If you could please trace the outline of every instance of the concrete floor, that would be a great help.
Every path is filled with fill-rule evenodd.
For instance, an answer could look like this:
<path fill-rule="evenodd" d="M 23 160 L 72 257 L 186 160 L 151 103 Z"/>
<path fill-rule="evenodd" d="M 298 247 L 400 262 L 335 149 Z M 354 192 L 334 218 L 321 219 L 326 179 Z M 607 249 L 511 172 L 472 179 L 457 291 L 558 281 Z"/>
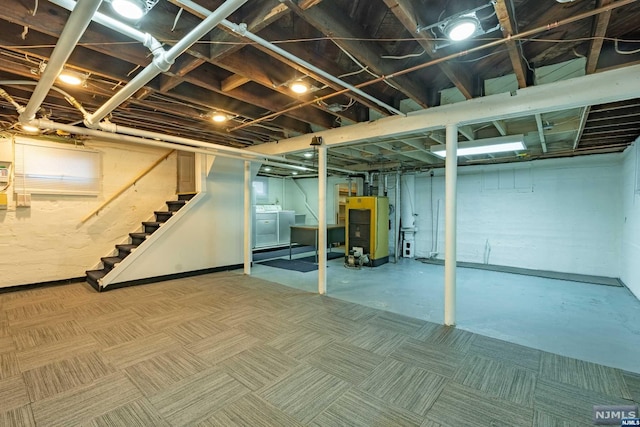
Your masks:
<path fill-rule="evenodd" d="M 640 303 L 627 288 L 597 285 L 466 268 L 457 268 L 457 328 L 561 355 L 640 373 Z M 349 269 L 344 267 L 342 259 L 328 261 L 327 286 L 330 297 L 438 323 L 443 323 L 444 266 L 424 264 L 416 260 L 401 258 L 398 264 L 389 263 L 375 268 Z M 317 292 L 317 271 L 302 273 L 255 264 L 251 271 L 253 276 L 311 292 Z"/>

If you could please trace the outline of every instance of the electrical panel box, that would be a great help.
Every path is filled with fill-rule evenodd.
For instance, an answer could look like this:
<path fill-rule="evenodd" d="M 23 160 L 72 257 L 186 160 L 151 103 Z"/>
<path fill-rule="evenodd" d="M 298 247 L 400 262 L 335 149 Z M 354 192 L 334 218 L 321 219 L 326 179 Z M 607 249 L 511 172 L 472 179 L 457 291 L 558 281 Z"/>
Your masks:
<path fill-rule="evenodd" d="M 389 203 L 387 197 L 367 196 L 347 197 L 346 204 L 346 255 L 354 247 L 362 247 L 364 254 L 368 255 L 371 266 L 377 266 L 388 262 L 389 243 L 388 241 L 389 219 Z"/>
<path fill-rule="evenodd" d="M 11 164 L 10 162 L 6 162 L 0 161 L 0 184 L 9 182 L 10 172 L 10 168 Z"/>

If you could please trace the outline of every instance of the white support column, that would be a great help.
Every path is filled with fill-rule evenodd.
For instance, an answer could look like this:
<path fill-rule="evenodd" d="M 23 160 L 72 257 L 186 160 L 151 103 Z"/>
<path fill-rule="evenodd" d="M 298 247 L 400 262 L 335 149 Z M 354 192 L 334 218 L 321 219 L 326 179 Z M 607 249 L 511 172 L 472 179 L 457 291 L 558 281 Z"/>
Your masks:
<path fill-rule="evenodd" d="M 318 148 L 318 258 L 318 290 L 319 294 L 323 295 L 327 293 L 327 282 L 326 278 L 327 262 L 327 213 L 326 204 L 327 182 L 327 149 L 325 145 L 320 145 Z"/>
<path fill-rule="evenodd" d="M 245 161 L 244 164 L 244 275 L 251 275 L 252 248 L 251 241 L 251 218 L 252 214 L 251 195 L 252 186 L 251 177 L 251 161 Z"/>
<path fill-rule="evenodd" d="M 457 208 L 456 204 L 457 194 L 457 150 L 458 146 L 457 125 L 447 125 L 446 130 L 446 149 L 445 172 L 446 187 L 445 206 L 445 278 L 444 301 L 444 324 L 448 326 L 453 326 L 456 322 L 456 268 L 457 264 L 456 255 L 456 244 Z"/>

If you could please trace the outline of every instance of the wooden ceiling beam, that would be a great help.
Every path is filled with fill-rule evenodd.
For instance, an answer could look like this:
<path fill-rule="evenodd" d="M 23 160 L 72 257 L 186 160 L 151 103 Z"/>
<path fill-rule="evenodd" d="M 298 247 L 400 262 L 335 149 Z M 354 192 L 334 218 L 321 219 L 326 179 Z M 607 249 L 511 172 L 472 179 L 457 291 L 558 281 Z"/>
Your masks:
<path fill-rule="evenodd" d="M 413 6 L 409 0 L 384 0 L 386 5 L 407 30 L 412 35 L 425 51 L 425 54 L 432 59 L 436 59 L 440 56 L 435 51 L 435 41 L 430 35 L 425 32 L 417 33 L 418 24 L 415 18 L 416 15 L 413 9 Z M 473 87 L 472 80 L 469 74 L 460 67 L 455 64 L 445 63 L 441 63 L 437 65 L 447 77 L 460 91 L 467 100 L 473 98 Z"/>
<path fill-rule="evenodd" d="M 517 79 L 519 88 L 525 88 L 527 85 L 526 74 L 526 70 L 518 42 L 510 40 L 505 43 L 513 69 Z M 513 35 L 517 33 L 512 15 L 512 13 L 507 5 L 505 0 L 496 0 L 494 6 L 502 31 L 503 36 L 508 39 Z"/>
<path fill-rule="evenodd" d="M 591 74 L 596 71 L 600 54 L 612 12 L 611 11 L 607 11 L 595 16 L 591 34 L 591 39 L 589 49 L 587 56 L 586 73 Z M 610 4 L 613 0 L 598 0 L 596 6 L 598 8 Z"/>
<path fill-rule="evenodd" d="M 361 28 L 355 26 L 353 21 L 349 20 L 346 14 L 326 3 L 321 4 L 303 11 L 293 0 L 283 0 L 294 12 L 323 34 L 334 37 L 333 41 L 376 74 L 382 76 L 390 76 L 388 81 L 405 96 L 422 106 L 427 108 L 428 92 L 425 86 L 408 76 L 393 76 L 394 72 L 398 71 L 391 62 L 382 58 L 387 53 L 377 46 L 363 41 L 363 40 L 371 37 Z"/>
<path fill-rule="evenodd" d="M 251 79 L 245 76 L 235 74 L 225 79 L 221 83 L 221 90 L 224 92 L 228 92 L 241 86 L 251 81 Z"/>

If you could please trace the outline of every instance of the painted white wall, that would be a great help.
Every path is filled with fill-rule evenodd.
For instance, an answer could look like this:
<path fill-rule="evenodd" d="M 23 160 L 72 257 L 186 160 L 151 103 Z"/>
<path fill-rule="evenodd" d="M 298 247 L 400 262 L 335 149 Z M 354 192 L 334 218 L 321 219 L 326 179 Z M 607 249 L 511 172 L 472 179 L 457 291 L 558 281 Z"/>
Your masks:
<path fill-rule="evenodd" d="M 124 268 L 119 268 L 113 283 L 118 283 L 153 277 L 212 268 L 243 264 L 243 196 L 244 192 L 243 161 L 219 157 L 208 156 L 210 168 L 206 178 L 206 193 L 188 210 L 184 216 L 170 227 L 132 263 Z"/>
<path fill-rule="evenodd" d="M 620 278 L 633 293 L 636 297 L 640 299 L 640 257 L 640 143 L 640 138 L 624 153 L 622 189 L 622 234 Z"/>
<path fill-rule="evenodd" d="M 620 186 L 621 178 L 621 155 L 615 154 L 539 161 L 524 163 L 460 168 L 458 180 L 458 260 L 462 261 L 612 277 L 619 277 L 621 233 L 620 220 L 622 205 Z M 436 171 L 435 176 L 421 175 L 416 178 L 416 211 L 417 215 L 416 256 L 427 257 L 432 246 L 433 218 L 437 200 L 441 200 L 440 222 L 438 233 L 438 258 L 444 258 L 444 178 L 441 171 Z"/>
<path fill-rule="evenodd" d="M 176 156 L 172 155 L 93 218 L 81 225 L 81 219 L 166 153 L 167 149 L 92 141 L 86 141 L 85 145 L 102 153 L 103 188 L 99 196 L 32 195 L 31 208 L 16 208 L 12 202 L 7 210 L 0 211 L 0 287 L 4 287 L 81 277 L 100 262 L 100 258 L 109 255 L 114 249 L 115 244 L 122 243 L 129 233 L 140 230 L 142 221 L 148 220 L 155 210 L 161 210 L 166 200 L 175 199 L 176 181 Z M 12 193 L 14 188 L 10 187 L 7 192 Z"/>

